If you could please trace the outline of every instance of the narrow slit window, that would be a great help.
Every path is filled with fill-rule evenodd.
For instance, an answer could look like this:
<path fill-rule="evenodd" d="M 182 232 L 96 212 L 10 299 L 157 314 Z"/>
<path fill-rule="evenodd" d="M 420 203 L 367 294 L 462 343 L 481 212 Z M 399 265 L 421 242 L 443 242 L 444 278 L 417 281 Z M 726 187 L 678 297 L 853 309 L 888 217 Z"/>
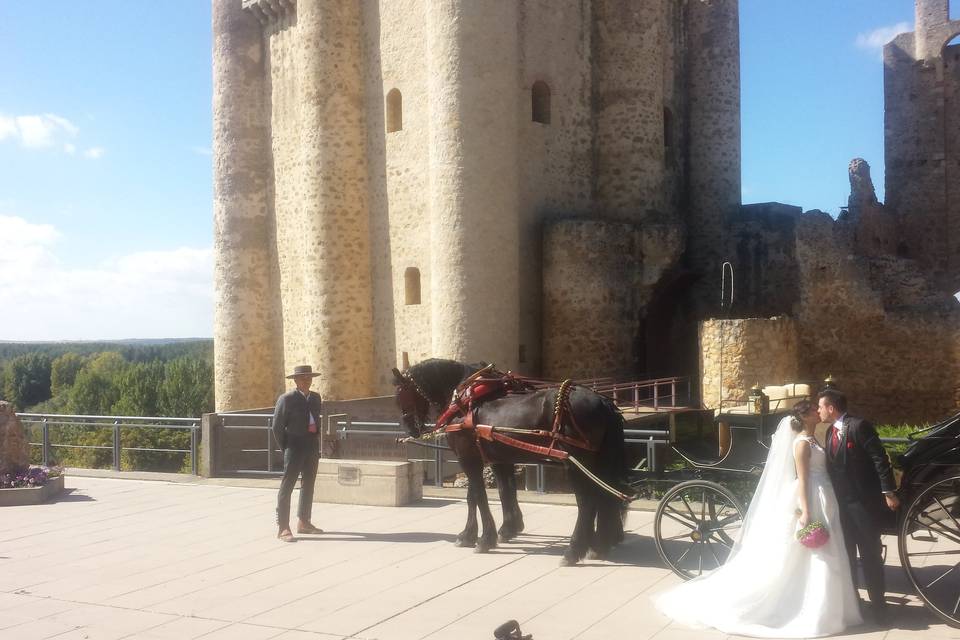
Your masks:
<path fill-rule="evenodd" d="M 544 81 L 536 81 L 532 87 L 532 121 L 544 124 L 550 124 L 551 120 L 551 95 L 549 86 Z"/>
<path fill-rule="evenodd" d="M 405 289 L 405 305 L 417 305 L 421 304 L 421 282 L 419 269 L 412 267 L 408 267 L 405 271 L 404 275 Z"/>
<path fill-rule="evenodd" d="M 386 97 L 386 132 L 390 133 L 402 130 L 402 94 L 398 89 L 394 88 L 389 91 Z"/>

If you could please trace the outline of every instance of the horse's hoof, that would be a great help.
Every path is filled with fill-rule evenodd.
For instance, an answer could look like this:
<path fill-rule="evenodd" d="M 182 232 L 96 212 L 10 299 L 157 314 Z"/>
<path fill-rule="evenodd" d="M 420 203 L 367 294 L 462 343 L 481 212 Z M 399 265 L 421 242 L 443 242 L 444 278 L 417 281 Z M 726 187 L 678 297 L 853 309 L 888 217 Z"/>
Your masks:
<path fill-rule="evenodd" d="M 602 550 L 590 549 L 586 555 L 587 559 L 594 560 L 607 560 L 609 556 L 609 551 L 604 551 Z"/>
<path fill-rule="evenodd" d="M 571 559 L 566 556 L 563 556 L 560 561 L 559 566 L 564 567 L 568 567 L 577 565 L 577 560 Z"/>
<path fill-rule="evenodd" d="M 497 539 L 499 544 L 508 543 L 512 537 L 507 535 L 503 533 L 499 533 Z"/>
<path fill-rule="evenodd" d="M 454 543 L 456 547 L 466 548 L 469 547 L 476 547 L 476 539 L 472 540 L 465 538 L 458 537 Z"/>

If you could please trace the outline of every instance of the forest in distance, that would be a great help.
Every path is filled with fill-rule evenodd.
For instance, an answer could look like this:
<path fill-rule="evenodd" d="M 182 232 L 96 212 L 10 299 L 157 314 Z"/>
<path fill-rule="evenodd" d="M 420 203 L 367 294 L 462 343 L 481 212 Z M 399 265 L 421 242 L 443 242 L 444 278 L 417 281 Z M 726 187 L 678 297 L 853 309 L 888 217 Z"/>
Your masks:
<path fill-rule="evenodd" d="M 68 415 L 133 416 L 198 418 L 204 413 L 213 411 L 213 339 L 185 339 L 181 340 L 137 340 L 110 342 L 0 342 L 0 399 L 12 403 L 17 412 Z M 73 467 L 108 468 L 113 464 L 111 447 L 113 432 L 112 427 L 65 424 L 50 428 L 51 442 L 61 446 L 55 448 L 55 463 Z M 132 449 L 189 449 L 190 435 L 188 430 L 125 427 L 122 431 L 122 447 Z M 121 469 L 180 471 L 190 467 L 189 454 L 131 450 L 122 452 Z M 31 442 L 40 442 L 39 427 L 30 423 L 26 426 Z M 43 452 L 35 445 L 31 452 L 32 462 L 39 462 Z"/>

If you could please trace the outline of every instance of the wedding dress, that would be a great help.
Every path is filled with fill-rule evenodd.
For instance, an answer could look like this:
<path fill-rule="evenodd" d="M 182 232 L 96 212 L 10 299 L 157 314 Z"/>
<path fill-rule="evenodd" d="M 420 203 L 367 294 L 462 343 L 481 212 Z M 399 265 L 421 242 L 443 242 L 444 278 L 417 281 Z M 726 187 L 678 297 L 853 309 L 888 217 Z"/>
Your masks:
<path fill-rule="evenodd" d="M 838 506 L 827 471 L 825 451 L 815 442 L 793 432 L 789 417 L 782 419 L 774 436 L 761 479 L 741 529 L 741 534 L 727 562 L 711 574 L 692 580 L 653 597 L 654 604 L 664 614 L 684 624 L 713 627 L 727 633 L 766 638 L 804 638 L 830 635 L 862 623 L 858 595 L 853 585 L 839 520 Z M 798 499 L 793 447 L 798 438 L 810 447 L 808 508 L 811 522 L 820 520 L 830 534 L 827 543 L 815 550 L 803 546 L 796 540 Z"/>

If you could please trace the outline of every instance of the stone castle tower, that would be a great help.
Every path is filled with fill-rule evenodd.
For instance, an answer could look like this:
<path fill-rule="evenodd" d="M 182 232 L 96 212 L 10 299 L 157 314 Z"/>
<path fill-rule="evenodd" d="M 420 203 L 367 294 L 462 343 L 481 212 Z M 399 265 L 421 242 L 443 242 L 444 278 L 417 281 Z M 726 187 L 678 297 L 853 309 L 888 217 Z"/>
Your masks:
<path fill-rule="evenodd" d="M 703 274 L 720 274 L 719 238 L 740 207 L 739 57 L 737 0 L 213 0 L 215 247 L 215 357 L 217 410 L 271 406 L 282 387 L 282 373 L 300 362 L 320 367 L 319 391 L 330 398 L 360 397 L 389 391 L 390 369 L 430 357 L 494 361 L 502 368 L 552 375 L 635 372 L 638 349 L 645 353 L 645 317 L 669 327 L 680 281 L 690 306 L 708 305 L 696 286 Z"/>
<path fill-rule="evenodd" d="M 884 50 L 885 142 L 886 172 L 886 206 L 896 212 L 900 231 L 899 254 L 916 260 L 924 266 L 942 291 L 952 294 L 960 290 L 960 39 L 960 20 L 949 20 L 949 0 L 915 0 L 915 32 L 899 34 Z"/>

